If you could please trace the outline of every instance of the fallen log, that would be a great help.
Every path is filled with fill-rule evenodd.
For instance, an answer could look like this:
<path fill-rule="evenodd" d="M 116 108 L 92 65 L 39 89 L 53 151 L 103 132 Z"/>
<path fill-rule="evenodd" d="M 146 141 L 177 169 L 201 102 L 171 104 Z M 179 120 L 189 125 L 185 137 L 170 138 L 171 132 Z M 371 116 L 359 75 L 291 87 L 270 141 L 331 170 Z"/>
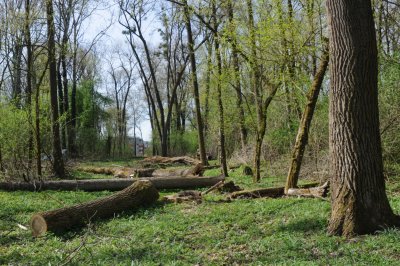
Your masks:
<path fill-rule="evenodd" d="M 224 179 L 222 176 L 217 176 L 213 177 L 152 177 L 140 179 L 121 179 L 117 178 L 109 179 L 99 179 L 77 180 L 40 181 L 32 182 L 0 182 L 0 190 L 11 191 L 15 191 L 19 190 L 30 191 L 54 190 L 75 191 L 73 190 L 94 191 L 100 191 L 105 190 L 112 191 L 116 191 L 124 189 L 128 187 L 138 180 L 146 179 L 151 181 L 157 189 L 189 189 L 212 186 Z"/>
<path fill-rule="evenodd" d="M 188 190 L 190 191 L 183 191 L 176 194 L 165 196 L 162 199 L 163 202 L 169 203 L 173 203 L 192 202 L 201 203 L 203 199 L 202 197 L 202 193 L 198 191 Z"/>
<path fill-rule="evenodd" d="M 229 195 L 229 198 L 233 199 L 240 198 L 259 198 L 266 197 L 275 198 L 282 197 L 284 194 L 284 188 L 282 187 L 279 187 L 275 188 L 267 188 L 250 190 L 246 190 L 234 192 Z"/>
<path fill-rule="evenodd" d="M 327 196 L 329 189 L 329 181 L 328 181 L 321 186 L 306 188 L 292 188 L 288 189 L 287 194 L 287 195 L 291 196 L 310 197 L 320 198 L 324 198 Z"/>
<path fill-rule="evenodd" d="M 134 174 L 135 168 L 121 167 L 77 167 L 76 170 L 89 173 L 98 174 L 108 175 L 112 175 L 119 178 L 128 178 Z"/>
<path fill-rule="evenodd" d="M 261 198 L 265 197 L 274 198 L 278 198 L 284 196 L 284 187 L 277 187 L 273 188 L 265 188 L 249 190 L 244 190 L 231 193 L 229 196 L 230 199 L 243 198 Z M 307 184 L 300 187 L 304 188 L 308 188 L 314 186 L 319 183 L 310 183 L 312 184 Z"/>
<path fill-rule="evenodd" d="M 147 205 L 155 202 L 159 197 L 159 193 L 152 183 L 146 180 L 141 180 L 136 182 L 132 185 L 125 189 L 112 195 L 92 201 L 68 207 L 39 213 L 33 215 L 30 221 L 30 226 L 34 237 L 39 236 L 48 231 L 64 231 L 73 227 L 82 226 L 96 219 L 112 217 L 117 213 L 124 211 L 136 209 L 144 205 Z"/>
<path fill-rule="evenodd" d="M 202 162 L 198 160 L 187 156 L 175 157 L 166 157 L 158 156 L 154 156 L 152 157 L 148 157 L 141 161 L 142 163 L 161 164 L 176 164 L 195 165 L 200 163 Z"/>
<path fill-rule="evenodd" d="M 202 176 L 205 170 L 202 164 L 200 163 L 192 167 L 187 169 L 156 169 L 152 168 L 136 169 L 133 172 L 133 176 L 136 177 L 159 177 L 178 176 L 183 176 L 181 177 L 190 176 Z"/>
<path fill-rule="evenodd" d="M 81 167 L 75 168 L 80 171 L 97 174 L 112 175 L 119 178 L 142 177 L 156 177 L 179 176 L 202 176 L 205 170 L 202 164 L 200 163 L 192 167 L 184 169 L 166 169 L 144 168 L 140 169 L 125 167 Z"/>

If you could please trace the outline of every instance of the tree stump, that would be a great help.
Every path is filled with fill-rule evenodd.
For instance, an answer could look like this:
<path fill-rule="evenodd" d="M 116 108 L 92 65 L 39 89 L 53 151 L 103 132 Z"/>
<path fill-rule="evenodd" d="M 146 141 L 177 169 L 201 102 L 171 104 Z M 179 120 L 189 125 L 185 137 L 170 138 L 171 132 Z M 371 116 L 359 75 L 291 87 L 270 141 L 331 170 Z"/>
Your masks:
<path fill-rule="evenodd" d="M 112 217 L 117 213 L 127 210 L 132 210 L 145 205 L 155 202 L 159 198 L 159 193 L 151 182 L 146 180 L 141 180 L 136 182 L 127 188 L 119 192 L 109 196 L 92 201 L 58 209 L 35 214 L 31 219 L 30 226 L 34 237 L 39 236 L 49 231 L 64 231 L 73 227 L 82 226 L 95 219 Z"/>

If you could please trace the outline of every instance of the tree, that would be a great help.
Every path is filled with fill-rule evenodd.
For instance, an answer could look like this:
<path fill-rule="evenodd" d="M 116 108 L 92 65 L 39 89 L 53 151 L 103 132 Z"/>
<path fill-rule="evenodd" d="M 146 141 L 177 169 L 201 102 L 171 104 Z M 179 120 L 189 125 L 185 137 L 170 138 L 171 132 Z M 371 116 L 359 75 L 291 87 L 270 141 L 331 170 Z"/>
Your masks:
<path fill-rule="evenodd" d="M 329 56 L 327 48 L 323 53 L 319 68 L 315 75 L 313 83 L 310 90 L 308 94 L 308 100 L 303 113 L 298 130 L 296 141 L 294 146 L 285 188 L 285 193 L 287 193 L 288 189 L 297 187 L 297 183 L 304 154 L 306 145 L 307 145 L 309 132 L 315 108 L 318 98 L 319 93 L 321 89 L 325 74 L 328 66 Z"/>
<path fill-rule="evenodd" d="M 385 182 L 383 174 L 383 167 L 380 138 L 377 84 L 378 71 L 377 48 L 371 1 L 327 0 L 328 21 L 330 29 L 330 58 L 331 74 L 330 111 L 329 115 L 332 197 L 332 209 L 328 230 L 330 234 L 348 236 L 359 234 L 372 233 L 385 227 L 400 226 L 400 218 L 393 213 L 385 192 Z"/>
<path fill-rule="evenodd" d="M 200 105 L 199 87 L 197 73 L 195 53 L 195 45 L 193 37 L 192 30 L 189 6 L 186 0 L 184 0 L 183 2 L 184 8 L 183 6 L 187 34 L 188 42 L 188 48 L 190 57 L 191 69 L 192 73 L 193 93 L 195 102 L 196 116 L 198 136 L 199 148 L 200 157 L 201 161 L 204 165 L 207 165 L 207 161 L 205 145 L 204 136 L 204 128 Z"/>
<path fill-rule="evenodd" d="M 50 87 L 50 99 L 51 103 L 52 123 L 52 135 L 53 157 L 53 173 L 59 177 L 64 177 L 65 173 L 64 164 L 61 151 L 60 126 L 59 119 L 58 107 L 57 94 L 57 73 L 55 53 L 55 35 L 54 18 L 53 5 L 52 0 L 46 0 L 46 7 L 48 34 L 48 55 L 49 65 Z"/>

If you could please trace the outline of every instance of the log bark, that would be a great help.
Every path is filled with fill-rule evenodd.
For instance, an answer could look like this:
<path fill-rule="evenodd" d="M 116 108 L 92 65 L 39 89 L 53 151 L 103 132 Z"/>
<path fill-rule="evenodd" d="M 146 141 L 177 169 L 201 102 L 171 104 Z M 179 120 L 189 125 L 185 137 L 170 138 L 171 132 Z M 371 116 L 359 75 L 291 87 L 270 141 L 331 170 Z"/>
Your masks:
<path fill-rule="evenodd" d="M 159 197 L 159 193 L 151 182 L 146 180 L 142 180 L 136 182 L 127 188 L 119 192 L 109 196 L 92 201 L 63 208 L 39 213 L 33 215 L 30 222 L 30 226 L 34 237 L 42 235 L 48 231 L 64 231 L 77 226 L 82 226 L 96 219 L 112 217 L 117 213 L 124 211 L 136 209 L 144 205 L 147 205 L 155 202 Z"/>
<path fill-rule="evenodd" d="M 196 176 L 202 176 L 205 170 L 202 164 L 200 163 L 190 168 L 182 169 L 162 169 L 148 168 L 138 169 L 126 167 L 80 167 L 76 168 L 77 170 L 96 174 L 112 175 L 119 178 L 142 177 L 158 177 L 179 176 L 183 177 Z"/>
<path fill-rule="evenodd" d="M 159 177 L 178 176 L 186 177 L 191 176 L 200 176 L 204 173 L 204 169 L 203 165 L 200 163 L 188 169 L 135 169 L 134 172 L 134 177 Z"/>
<path fill-rule="evenodd" d="M 276 187 L 274 188 L 265 188 L 249 190 L 245 190 L 234 192 L 229 195 L 229 198 L 233 199 L 238 198 L 261 198 L 265 197 L 274 198 L 278 198 L 284 196 L 284 187 Z M 318 183 L 310 183 L 312 184 L 307 184 L 300 187 L 304 188 L 308 188 L 313 187 Z"/>
<path fill-rule="evenodd" d="M 286 195 L 291 196 L 309 197 L 322 198 L 326 198 L 329 190 L 329 181 L 325 182 L 322 186 L 306 188 L 290 188 L 286 193 Z"/>
<path fill-rule="evenodd" d="M 90 191 L 101 191 L 105 190 L 112 191 L 116 191 L 124 189 L 128 187 L 138 180 L 146 180 L 144 179 L 123 179 L 115 178 L 113 179 L 101 179 L 79 180 L 67 180 L 51 181 L 33 182 L 29 183 L 25 182 L 0 182 L 0 189 L 7 191 L 16 191 L 20 190 L 25 191 L 34 191 L 53 190 L 72 191 L 77 190 Z M 221 175 L 214 177 L 163 177 L 145 178 L 151 181 L 157 189 L 189 189 L 212 186 L 224 179 Z"/>
<path fill-rule="evenodd" d="M 176 164 L 195 165 L 200 163 L 202 162 L 198 160 L 187 156 L 175 157 L 168 157 L 156 156 L 152 156 L 154 157 L 149 157 L 142 160 L 142 163 L 159 164 Z"/>
<path fill-rule="evenodd" d="M 268 188 L 249 190 L 245 190 L 232 193 L 229 197 L 232 199 L 241 198 L 259 198 L 266 197 L 275 198 L 282 197 L 284 194 L 284 188 L 282 187 L 278 187 L 276 188 Z"/>

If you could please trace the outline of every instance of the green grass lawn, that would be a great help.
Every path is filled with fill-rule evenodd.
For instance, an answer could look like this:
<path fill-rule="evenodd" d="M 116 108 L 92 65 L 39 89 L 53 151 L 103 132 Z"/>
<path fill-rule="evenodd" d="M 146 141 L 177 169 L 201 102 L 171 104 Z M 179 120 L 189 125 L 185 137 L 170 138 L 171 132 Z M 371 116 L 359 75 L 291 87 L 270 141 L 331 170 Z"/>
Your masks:
<path fill-rule="evenodd" d="M 23 265 L 218 265 L 399 265 L 400 257 L 400 230 L 388 230 L 376 235 L 363 236 L 351 239 L 326 236 L 326 230 L 330 207 L 330 202 L 316 199 L 294 198 L 243 200 L 238 200 L 228 203 L 222 203 L 214 200 L 219 196 L 209 195 L 203 203 L 165 204 L 159 203 L 149 208 L 121 214 L 109 220 L 96 221 L 84 228 L 59 235 L 48 233 L 44 236 L 36 239 L 32 237 L 30 231 L 21 229 L 18 224 L 27 226 L 29 219 L 33 213 L 65 206 L 94 199 L 110 194 L 110 192 L 65 192 L 47 191 L 38 193 L 26 192 L 0 192 L 0 264 Z M 396 178 L 390 178 L 389 190 L 391 203 L 396 212 L 400 213 L 400 188 Z M 246 188 L 253 187 L 250 177 L 240 177 L 240 169 L 231 175 L 235 182 Z M 265 178 L 260 186 L 266 186 L 279 183 L 283 178 Z M 212 170 L 206 174 L 215 174 Z"/>

